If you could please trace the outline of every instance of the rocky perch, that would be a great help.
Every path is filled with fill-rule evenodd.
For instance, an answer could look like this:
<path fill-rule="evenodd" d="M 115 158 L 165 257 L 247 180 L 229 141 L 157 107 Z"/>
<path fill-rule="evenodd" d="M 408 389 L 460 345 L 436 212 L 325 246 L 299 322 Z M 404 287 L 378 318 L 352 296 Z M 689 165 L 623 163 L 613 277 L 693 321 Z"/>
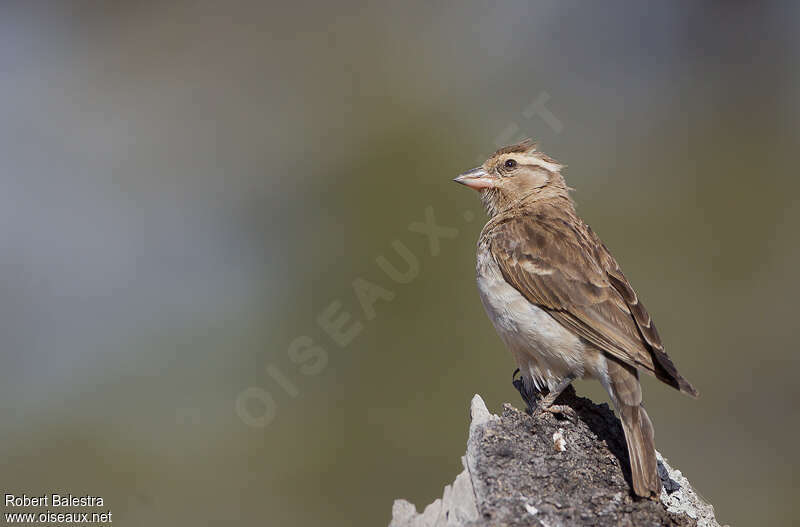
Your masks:
<path fill-rule="evenodd" d="M 660 503 L 632 496 L 626 443 L 620 423 L 606 404 L 596 405 L 586 398 L 577 397 L 573 389 L 569 388 L 558 399 L 575 410 L 575 416 L 568 419 L 547 413 L 530 416 L 505 403 L 501 417 L 490 414 L 480 396 L 475 394 L 471 404 L 471 421 L 466 455 L 462 457 L 464 469 L 451 485 L 445 487 L 443 496 L 418 513 L 414 505 L 401 498 L 393 502 L 391 527 L 488 526 L 685 526 L 718 527 L 712 507 L 696 494 L 687 480 L 658 454 L 660 474 L 663 486 Z"/>

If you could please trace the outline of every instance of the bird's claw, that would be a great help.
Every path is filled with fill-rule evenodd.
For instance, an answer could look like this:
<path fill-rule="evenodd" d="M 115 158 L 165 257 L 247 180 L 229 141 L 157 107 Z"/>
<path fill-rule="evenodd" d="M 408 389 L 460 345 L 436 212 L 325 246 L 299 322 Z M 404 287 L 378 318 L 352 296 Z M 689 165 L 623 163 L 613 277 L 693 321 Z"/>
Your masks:
<path fill-rule="evenodd" d="M 565 405 L 554 405 L 544 406 L 540 405 L 537 409 L 541 415 L 546 412 L 554 415 L 557 414 L 561 414 L 565 418 L 569 420 L 573 420 L 576 416 L 575 410 L 569 406 Z"/>
<path fill-rule="evenodd" d="M 526 405 L 525 411 L 528 415 L 532 415 L 538 405 L 536 395 L 528 391 L 526 388 L 522 377 L 518 378 L 514 378 L 519 370 L 518 368 L 512 376 L 512 384 L 519 393 Z"/>

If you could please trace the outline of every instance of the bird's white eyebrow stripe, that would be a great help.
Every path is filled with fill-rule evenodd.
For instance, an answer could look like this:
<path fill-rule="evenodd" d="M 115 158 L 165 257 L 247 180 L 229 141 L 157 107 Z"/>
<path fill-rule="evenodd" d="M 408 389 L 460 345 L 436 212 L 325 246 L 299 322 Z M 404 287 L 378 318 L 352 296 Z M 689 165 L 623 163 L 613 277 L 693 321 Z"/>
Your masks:
<path fill-rule="evenodd" d="M 561 164 L 544 160 L 535 155 L 529 154 L 508 154 L 502 159 L 514 159 L 519 163 L 537 166 L 550 172 L 558 172 L 564 167 Z"/>
<path fill-rule="evenodd" d="M 551 172 L 557 172 L 561 169 L 561 165 L 555 163 L 551 163 L 531 156 L 525 158 L 525 163 L 535 165 Z"/>

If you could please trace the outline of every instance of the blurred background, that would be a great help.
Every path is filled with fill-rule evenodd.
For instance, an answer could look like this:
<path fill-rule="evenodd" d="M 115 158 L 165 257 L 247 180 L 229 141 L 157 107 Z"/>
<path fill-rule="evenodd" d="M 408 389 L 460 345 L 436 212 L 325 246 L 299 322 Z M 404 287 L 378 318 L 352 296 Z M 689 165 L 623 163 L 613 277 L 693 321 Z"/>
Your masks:
<path fill-rule="evenodd" d="M 643 382 L 660 449 L 715 506 L 720 523 L 788 525 L 797 517 L 799 406 L 797 328 L 800 204 L 797 166 L 800 78 L 800 7 L 791 2 L 525 2 L 438 4 L 131 2 L 66 1 L 55 3 L 5 3 L 0 10 L 0 334 L 3 342 L 0 371 L 0 485 L 4 493 L 102 495 L 117 525 L 387 525 L 393 499 L 403 497 L 423 508 L 461 471 L 471 395 L 481 393 L 495 413 L 504 401 L 521 404 L 510 382 L 514 363 L 483 313 L 474 282 L 475 243 L 485 217 L 476 195 L 450 179 L 480 162 L 499 145 L 530 135 L 548 154 L 563 162 L 581 214 L 609 245 L 656 320 L 671 357 L 703 395 L 695 402 L 648 377 Z M 434 244 L 423 234 L 426 216 L 445 230 Z M 577 383 L 578 392 L 606 401 L 598 383 Z"/>

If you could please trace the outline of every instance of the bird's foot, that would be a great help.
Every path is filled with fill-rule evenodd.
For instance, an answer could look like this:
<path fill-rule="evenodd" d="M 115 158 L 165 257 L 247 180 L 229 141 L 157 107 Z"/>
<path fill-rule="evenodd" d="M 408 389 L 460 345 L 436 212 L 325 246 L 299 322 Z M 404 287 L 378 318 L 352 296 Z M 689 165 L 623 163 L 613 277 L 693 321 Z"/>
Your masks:
<path fill-rule="evenodd" d="M 512 375 L 512 384 L 519 393 L 526 405 L 526 409 L 525 410 L 528 415 L 533 415 L 537 407 L 537 398 L 535 393 L 526 388 L 523 378 L 515 378 L 516 374 L 520 372 L 519 368 L 517 368 Z"/>
<path fill-rule="evenodd" d="M 575 410 L 566 405 L 558 405 L 554 404 L 563 391 L 570 386 L 575 377 L 574 375 L 569 375 L 563 379 L 543 397 L 539 404 L 539 416 L 545 412 L 553 414 L 560 414 L 568 420 L 573 420 L 576 415 Z"/>
<path fill-rule="evenodd" d="M 577 414 L 574 409 L 569 406 L 565 405 L 552 405 L 546 406 L 540 405 L 539 407 L 540 415 L 544 413 L 559 414 L 571 421 L 575 418 Z"/>

